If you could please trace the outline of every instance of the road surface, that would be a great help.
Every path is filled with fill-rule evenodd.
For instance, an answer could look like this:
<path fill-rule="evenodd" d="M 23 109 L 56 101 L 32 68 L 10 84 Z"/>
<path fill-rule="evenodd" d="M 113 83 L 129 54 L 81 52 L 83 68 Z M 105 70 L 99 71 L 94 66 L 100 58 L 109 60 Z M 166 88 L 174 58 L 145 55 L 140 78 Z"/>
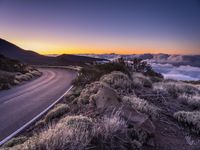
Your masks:
<path fill-rule="evenodd" d="M 64 94 L 71 85 L 71 81 L 75 78 L 76 74 L 74 71 L 67 70 L 61 69 L 50 69 L 44 68 L 39 70 L 44 73 L 42 76 L 34 80 L 22 85 L 14 87 L 10 90 L 0 91 L 0 141 L 15 131 L 33 118 L 41 112 L 51 104 L 63 94 Z"/>

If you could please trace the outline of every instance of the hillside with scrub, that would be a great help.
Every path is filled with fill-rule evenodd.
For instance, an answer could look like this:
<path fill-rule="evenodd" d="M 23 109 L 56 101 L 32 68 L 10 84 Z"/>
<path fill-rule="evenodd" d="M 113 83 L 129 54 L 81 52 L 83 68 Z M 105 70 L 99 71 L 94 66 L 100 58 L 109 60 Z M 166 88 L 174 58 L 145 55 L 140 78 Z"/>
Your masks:
<path fill-rule="evenodd" d="M 3 55 L 0 54 L 0 91 L 3 90 L 10 89 L 12 86 L 21 84 L 22 83 L 25 81 L 28 81 L 36 77 L 37 77 L 41 76 L 41 72 L 40 72 L 35 68 L 29 65 L 23 63 L 17 60 L 8 58 Z"/>
<path fill-rule="evenodd" d="M 86 66 L 79 71 L 79 75 L 73 82 L 74 87 L 65 97 L 63 101 L 57 105 L 25 132 L 9 141 L 3 145 L 2 149 L 20 150 L 190 150 L 196 150 L 200 149 L 200 140 L 199 136 L 200 128 L 200 88 L 199 84 L 186 83 L 186 82 L 164 79 L 162 75 L 154 71 L 149 64 L 139 59 L 134 59 L 126 63 L 122 58 L 114 62 Z"/>

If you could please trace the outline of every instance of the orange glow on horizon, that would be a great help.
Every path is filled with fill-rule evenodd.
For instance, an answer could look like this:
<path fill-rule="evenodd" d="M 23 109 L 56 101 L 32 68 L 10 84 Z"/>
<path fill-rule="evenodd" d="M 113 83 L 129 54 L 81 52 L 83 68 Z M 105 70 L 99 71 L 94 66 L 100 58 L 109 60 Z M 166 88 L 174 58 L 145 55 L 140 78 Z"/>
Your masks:
<path fill-rule="evenodd" d="M 191 54 L 190 51 L 186 50 L 180 49 L 179 50 L 175 48 L 174 49 L 162 48 L 150 47 L 149 45 L 149 48 L 145 47 L 137 46 L 130 48 L 130 46 L 124 47 L 107 46 L 103 47 L 102 45 L 96 45 L 94 44 L 90 46 L 87 46 L 90 44 L 81 44 L 77 45 L 73 44 L 63 44 L 64 42 L 60 44 L 57 43 L 57 41 L 55 45 L 53 41 L 29 40 L 9 39 L 7 38 L 8 41 L 15 44 L 20 47 L 26 50 L 31 50 L 36 52 L 40 54 L 46 55 L 51 54 L 108 54 L 112 53 L 121 54 L 140 54 L 149 53 L 156 54 L 160 53 L 175 54 Z M 37 42 L 40 41 L 42 42 Z"/>

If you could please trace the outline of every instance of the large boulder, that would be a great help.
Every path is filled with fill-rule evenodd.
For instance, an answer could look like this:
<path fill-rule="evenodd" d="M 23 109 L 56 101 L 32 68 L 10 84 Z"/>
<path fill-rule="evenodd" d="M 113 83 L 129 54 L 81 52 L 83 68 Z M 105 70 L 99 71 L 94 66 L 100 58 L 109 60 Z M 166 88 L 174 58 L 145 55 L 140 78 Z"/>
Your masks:
<path fill-rule="evenodd" d="M 92 96 L 92 99 L 95 105 L 98 109 L 102 109 L 112 106 L 116 107 L 119 106 L 120 99 L 117 94 L 114 90 L 107 86 L 101 86 L 103 87 L 99 88 L 98 92 Z"/>
<path fill-rule="evenodd" d="M 120 112 L 121 117 L 122 117 L 126 120 L 128 124 L 135 127 L 136 128 L 141 129 L 145 131 L 150 135 L 153 135 L 155 132 L 155 127 L 154 125 L 147 115 L 140 113 L 137 111 L 132 107 L 128 105 L 125 105 L 121 107 L 121 114 Z"/>
<path fill-rule="evenodd" d="M 85 89 L 83 90 L 78 98 L 78 103 L 81 104 L 89 104 L 98 108 L 99 109 L 105 109 L 111 106 L 115 106 L 113 107 L 119 106 L 120 102 L 120 99 L 118 95 L 114 90 L 104 83 L 100 82 L 94 82 L 94 83 L 87 85 Z"/>

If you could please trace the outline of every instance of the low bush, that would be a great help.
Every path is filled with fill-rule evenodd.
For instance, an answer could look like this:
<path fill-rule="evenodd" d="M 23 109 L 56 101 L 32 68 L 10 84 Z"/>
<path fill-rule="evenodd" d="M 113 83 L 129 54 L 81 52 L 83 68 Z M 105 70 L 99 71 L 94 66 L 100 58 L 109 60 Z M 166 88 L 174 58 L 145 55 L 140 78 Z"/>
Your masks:
<path fill-rule="evenodd" d="M 29 71 L 27 70 L 31 67 L 28 68 L 28 66 L 24 64 L 17 60 L 11 59 L 0 54 L 0 70 L 3 70 L 9 72 L 18 72 L 25 73 Z"/>
<path fill-rule="evenodd" d="M 91 100 L 92 102 L 92 96 L 97 93 L 100 88 L 105 86 L 103 83 L 99 82 L 96 82 L 89 84 L 85 86 L 85 88 L 81 91 L 80 95 L 77 100 L 79 104 L 89 104 L 90 102 Z"/>
<path fill-rule="evenodd" d="M 154 71 L 151 66 L 150 64 L 149 64 L 145 61 L 141 59 L 137 58 L 133 58 L 132 60 L 129 60 L 129 64 L 127 64 L 131 67 L 129 68 L 134 72 L 138 72 L 150 77 L 154 77 L 158 78 L 163 79 L 163 75 Z"/>
<path fill-rule="evenodd" d="M 192 84 L 188 84 L 183 82 L 167 81 L 165 82 L 159 82 L 154 84 L 154 90 L 162 93 L 167 93 L 176 98 L 180 96 L 181 94 L 192 95 L 199 93 L 199 89 L 193 85 Z"/>
<path fill-rule="evenodd" d="M 150 116 L 154 118 L 158 117 L 159 116 L 159 112 L 162 111 L 157 107 L 152 104 L 148 103 L 146 100 L 138 98 L 139 97 L 134 96 L 128 97 L 129 96 L 124 96 L 122 99 L 123 103 L 127 103 L 131 105 L 131 106 L 137 110 Z"/>
<path fill-rule="evenodd" d="M 184 124 L 184 125 L 189 127 L 193 132 L 199 133 L 200 131 L 200 113 L 199 111 L 189 112 L 183 111 L 179 111 L 175 113 L 173 114 L 175 115 L 173 115 L 175 119 L 176 119 L 180 122 Z"/>
<path fill-rule="evenodd" d="M 62 124 L 63 123 L 70 128 L 76 128 L 81 130 L 84 129 L 91 130 L 93 125 L 92 120 L 92 119 L 85 116 L 80 115 L 78 116 L 68 116 L 61 120 Z"/>
<path fill-rule="evenodd" d="M 65 99 L 65 103 L 69 103 L 75 100 L 76 98 L 80 96 L 80 94 L 83 89 L 81 86 L 75 86 L 77 87 L 73 87 L 72 90 L 71 90 L 66 94 Z"/>
<path fill-rule="evenodd" d="M 16 145 L 24 143 L 27 139 L 27 137 L 21 136 L 22 137 L 17 137 L 12 139 L 3 145 L 3 147 L 12 147 Z"/>
<path fill-rule="evenodd" d="M 81 116 L 70 116 L 72 117 L 67 117 L 58 122 L 56 125 L 52 125 L 47 128 L 38 134 L 36 134 L 24 143 L 20 145 L 16 146 L 11 149 L 16 150 L 16 149 L 23 150 L 61 150 L 65 149 L 74 150 L 84 150 L 89 144 L 94 136 L 93 131 L 88 128 L 85 128 L 87 123 L 87 126 L 90 122 L 92 126 L 92 122 L 90 118 Z"/>
<path fill-rule="evenodd" d="M 130 130 L 126 121 L 120 117 L 120 111 L 118 112 L 113 113 L 110 115 L 101 116 L 103 117 L 99 120 L 92 120 L 91 118 L 84 116 L 67 116 L 59 121 L 57 124 L 53 124 L 49 126 L 45 129 L 40 132 L 35 134 L 22 144 L 9 148 L 12 150 L 47 150 L 45 149 L 52 150 L 58 150 L 62 149 L 77 150 L 94 149 L 113 150 L 117 150 L 122 149 L 126 150 L 131 149 L 141 149 L 142 145 L 146 142 L 148 137 L 145 133 L 145 131 L 143 131 L 137 127 L 137 129 L 133 128 Z"/>
<path fill-rule="evenodd" d="M 79 75 L 73 82 L 74 85 L 79 86 L 85 86 L 85 85 L 95 81 L 97 81 L 104 75 L 110 73 L 114 71 L 120 71 L 128 75 L 130 75 L 130 73 L 127 67 L 123 64 L 113 62 L 111 63 L 101 64 L 90 66 L 85 67 L 80 70 Z"/>
<path fill-rule="evenodd" d="M 101 77 L 100 80 L 100 81 L 105 83 L 109 85 L 111 87 L 115 89 L 120 93 L 125 93 L 129 92 L 128 93 L 132 92 L 133 85 L 131 79 L 128 77 L 129 76 L 123 73 L 118 71 L 113 71 L 115 72 L 111 72 L 110 74 L 107 74 Z"/>
<path fill-rule="evenodd" d="M 180 98 L 183 102 L 184 103 L 194 108 L 200 108 L 200 95 L 195 95 L 197 94 L 193 95 L 189 95 L 183 94 L 179 96 L 179 100 Z"/>
<path fill-rule="evenodd" d="M 139 141 L 136 140 L 136 137 L 133 137 L 128 129 L 128 125 L 126 121 L 120 117 L 120 111 L 117 111 L 109 116 L 105 116 L 96 124 L 95 129 L 96 132 L 95 137 L 92 142 L 95 146 L 95 149 L 111 150 L 115 150 L 124 149 L 122 150 L 134 149 L 136 150 L 141 149 L 142 145 Z M 143 142 L 145 141 L 140 141 Z"/>
<path fill-rule="evenodd" d="M 137 88 L 147 87 L 150 88 L 152 87 L 152 83 L 150 79 L 149 78 L 149 77 L 142 75 L 144 74 L 133 72 L 132 77 L 134 86 Z"/>
<path fill-rule="evenodd" d="M 49 122 L 56 118 L 59 118 L 60 117 L 69 111 L 69 106 L 65 104 L 57 104 L 59 105 L 55 106 L 55 108 L 54 108 L 47 113 L 47 115 L 46 115 L 44 120 L 46 121 L 44 122 Z"/>

